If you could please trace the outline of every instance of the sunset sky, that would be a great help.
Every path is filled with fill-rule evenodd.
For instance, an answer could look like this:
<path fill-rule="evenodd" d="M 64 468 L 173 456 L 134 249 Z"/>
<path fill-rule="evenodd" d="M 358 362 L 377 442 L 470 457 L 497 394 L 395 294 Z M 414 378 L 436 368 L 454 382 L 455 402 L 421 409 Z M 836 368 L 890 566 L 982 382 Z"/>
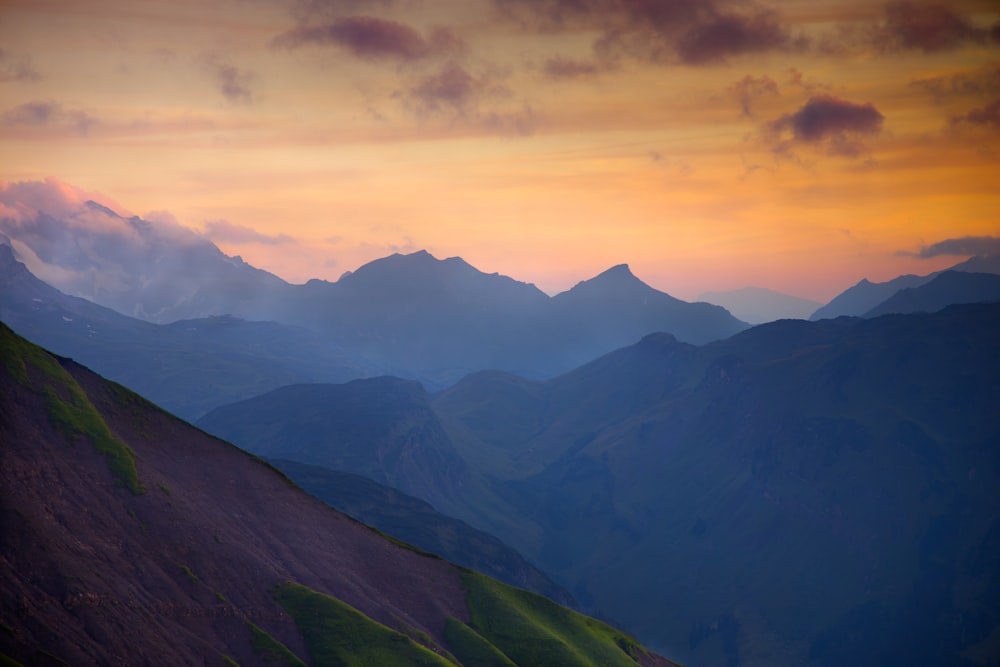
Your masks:
<path fill-rule="evenodd" d="M 930 273 L 992 246 L 1000 234 L 1000 9 L 996 0 L 888 3 L 848 0 L 272 0 L 0 0 L 0 180 L 8 183 L 54 179 L 113 200 L 125 211 L 155 220 L 173 220 L 205 234 L 225 250 L 293 282 L 337 276 L 379 256 L 425 249 L 440 258 L 458 255 L 483 271 L 504 273 L 555 294 L 618 263 L 627 263 L 643 281 L 681 298 L 753 284 L 824 302 L 863 277 L 882 281 L 903 273 Z"/>

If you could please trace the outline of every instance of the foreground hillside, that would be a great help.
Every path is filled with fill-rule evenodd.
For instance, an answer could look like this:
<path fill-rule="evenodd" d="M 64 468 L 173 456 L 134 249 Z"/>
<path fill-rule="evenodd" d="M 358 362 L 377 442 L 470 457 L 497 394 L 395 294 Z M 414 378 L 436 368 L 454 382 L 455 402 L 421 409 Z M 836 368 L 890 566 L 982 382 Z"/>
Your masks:
<path fill-rule="evenodd" d="M 388 480 L 398 465 L 372 451 L 353 448 L 350 434 L 367 423 L 403 437 L 408 452 L 446 451 L 464 463 L 465 475 L 439 506 L 516 548 L 588 607 L 626 625 L 647 645 L 694 665 L 989 665 L 1000 652 L 1000 356 L 1000 304 L 952 306 L 938 313 L 818 321 L 780 321 L 699 348 L 659 333 L 547 382 L 533 381 L 498 372 L 480 372 L 431 397 L 422 412 L 434 431 L 378 414 L 309 413 L 332 389 L 301 388 L 291 402 L 283 390 L 216 410 L 201 423 L 255 452 L 263 439 L 239 435 L 264 428 L 257 415 L 266 415 L 268 455 L 330 465 L 361 460 Z M 428 455 L 406 459 L 410 480 L 436 460 Z M 340 386 L 346 402 L 370 380 Z M 378 450 L 395 451 L 389 439 Z"/>
<path fill-rule="evenodd" d="M 529 593 L 512 588 L 394 542 L 305 494 L 267 464 L 168 415 L 139 397 L 68 360 L 54 357 L 0 325 L 0 514 L 3 518 L 0 545 L 0 659 L 6 664 L 252 665 L 256 664 L 475 665 L 547 664 L 608 665 L 667 665 L 621 632 Z"/>

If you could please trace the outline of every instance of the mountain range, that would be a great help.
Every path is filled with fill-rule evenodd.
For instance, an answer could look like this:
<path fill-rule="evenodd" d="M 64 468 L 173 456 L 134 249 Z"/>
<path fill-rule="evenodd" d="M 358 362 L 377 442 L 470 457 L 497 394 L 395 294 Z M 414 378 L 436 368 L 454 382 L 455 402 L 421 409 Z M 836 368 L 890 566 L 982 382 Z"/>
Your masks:
<path fill-rule="evenodd" d="M 338 382 L 377 373 L 376 368 L 352 357 L 324 337 L 306 329 L 270 322 L 250 322 L 225 315 L 162 325 L 132 318 L 81 298 L 68 296 L 35 277 L 24 265 L 15 259 L 11 246 L 0 244 L 0 318 L 22 335 L 59 353 L 76 359 L 108 377 L 127 386 L 181 416 L 192 420 L 214 407 L 292 383 L 314 381 Z"/>
<path fill-rule="evenodd" d="M 53 356 L 0 325 L 0 414 L 3 539 L 0 543 L 0 617 L 0 659 L 4 664 L 405 665 L 670 665 L 618 630 L 526 591 L 515 589 L 387 538 L 307 495 L 269 465 L 178 420 L 119 385 L 110 383 L 68 359 Z"/>
<path fill-rule="evenodd" d="M 439 260 L 424 251 L 378 259 L 333 282 L 314 280 L 294 286 L 225 254 L 205 238 L 182 228 L 123 216 L 90 201 L 59 216 L 35 210 L 16 223 L 0 225 L 14 261 L 57 288 L 132 317 L 159 324 L 221 316 L 301 327 L 317 335 L 359 370 L 354 377 L 369 375 L 367 368 L 420 381 L 430 388 L 443 388 L 473 371 L 491 367 L 539 378 L 554 376 L 654 331 L 670 331 L 683 340 L 699 343 L 726 337 L 748 326 L 718 306 L 680 301 L 643 283 L 623 264 L 552 298 L 534 286 L 501 275 L 483 273 L 457 257 Z M 23 297 L 4 293 L 5 300 Z"/>
<path fill-rule="evenodd" d="M 865 279 L 838 295 L 825 305 L 814 312 L 809 319 L 815 320 L 845 316 L 864 316 L 868 313 L 885 314 L 877 307 L 901 290 L 919 287 L 937 278 L 943 272 L 936 272 L 924 276 L 904 275 L 885 282 L 873 283 Z M 988 274 L 1000 274 L 1000 256 L 986 257 L 976 256 L 952 266 L 948 271 Z M 936 310 L 952 303 L 962 303 L 978 300 L 964 295 L 959 290 L 950 294 L 959 300 L 946 300 L 943 304 L 939 298 Z M 900 312 L 890 308 L 884 312 Z"/>
<path fill-rule="evenodd" d="M 1000 632 L 1000 500 L 994 490 L 1000 487 L 1000 355 L 996 355 L 1000 304 L 975 304 L 924 314 L 775 322 L 699 348 L 659 333 L 551 380 L 536 381 L 496 371 L 477 373 L 420 403 L 424 421 L 436 424 L 428 446 L 464 464 L 464 471 L 435 507 L 498 536 L 572 592 L 584 607 L 622 623 L 648 645 L 692 664 L 767 665 L 989 664 Z M 328 461 L 350 457 L 379 461 L 378 451 L 342 452 L 350 434 L 377 422 L 387 434 L 397 428 L 392 413 L 309 417 L 305 406 L 330 388 L 303 387 L 293 401 L 279 391 L 211 412 L 200 424 L 255 452 L 266 439 L 269 455 L 292 459 L 304 438 Z M 409 451 L 420 452 L 420 427 L 400 431 Z M 282 408 L 298 437 L 281 437 Z M 243 438 L 265 423 L 273 430 L 268 438 Z M 365 380 L 335 390 L 362 389 Z M 408 459 L 418 467 L 435 457 Z"/>

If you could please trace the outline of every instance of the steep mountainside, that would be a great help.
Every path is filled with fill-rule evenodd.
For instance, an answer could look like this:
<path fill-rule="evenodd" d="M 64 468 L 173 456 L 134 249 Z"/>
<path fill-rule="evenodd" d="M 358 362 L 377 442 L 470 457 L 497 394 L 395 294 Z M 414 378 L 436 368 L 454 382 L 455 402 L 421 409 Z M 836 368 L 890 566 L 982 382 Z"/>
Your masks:
<path fill-rule="evenodd" d="M 934 312 L 953 304 L 1000 300 L 1000 275 L 984 273 L 973 273 L 957 271 L 947 271 L 936 275 L 932 280 L 919 286 L 900 290 L 891 297 L 866 313 L 865 317 L 874 317 L 885 314 L 923 312 Z"/>
<path fill-rule="evenodd" d="M 0 318 L 22 335 L 58 353 L 78 359 L 96 371 L 130 387 L 185 418 L 194 419 L 211 408 L 292 383 L 311 381 L 343 381 L 375 373 L 373 365 L 354 359 L 322 336 L 301 328 L 269 322 L 250 322 L 231 317 L 216 317 L 158 325 L 124 315 L 81 298 L 68 296 L 39 280 L 14 258 L 11 247 L 0 244 Z"/>
<path fill-rule="evenodd" d="M 0 514 L 3 518 L 0 545 L 0 619 L 0 659 L 6 664 L 149 664 L 223 665 L 304 664 L 455 665 L 569 664 L 666 665 L 622 633 L 527 592 L 520 591 L 391 541 L 302 492 L 267 464 L 197 430 L 69 360 L 53 357 L 0 326 Z"/>

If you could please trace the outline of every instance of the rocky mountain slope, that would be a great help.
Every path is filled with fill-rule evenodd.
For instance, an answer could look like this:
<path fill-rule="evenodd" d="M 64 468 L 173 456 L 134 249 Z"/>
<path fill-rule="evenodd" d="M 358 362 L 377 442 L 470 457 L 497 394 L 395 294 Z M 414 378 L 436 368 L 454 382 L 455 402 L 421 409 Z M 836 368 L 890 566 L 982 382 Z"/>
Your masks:
<path fill-rule="evenodd" d="M 269 465 L 180 421 L 127 390 L 66 359 L 54 357 L 0 325 L 0 510 L 3 538 L 0 542 L 0 619 L 0 654 L 6 664 L 264 665 L 335 664 L 425 665 L 498 664 L 670 664 L 611 627 L 387 539 L 301 491 Z"/>

